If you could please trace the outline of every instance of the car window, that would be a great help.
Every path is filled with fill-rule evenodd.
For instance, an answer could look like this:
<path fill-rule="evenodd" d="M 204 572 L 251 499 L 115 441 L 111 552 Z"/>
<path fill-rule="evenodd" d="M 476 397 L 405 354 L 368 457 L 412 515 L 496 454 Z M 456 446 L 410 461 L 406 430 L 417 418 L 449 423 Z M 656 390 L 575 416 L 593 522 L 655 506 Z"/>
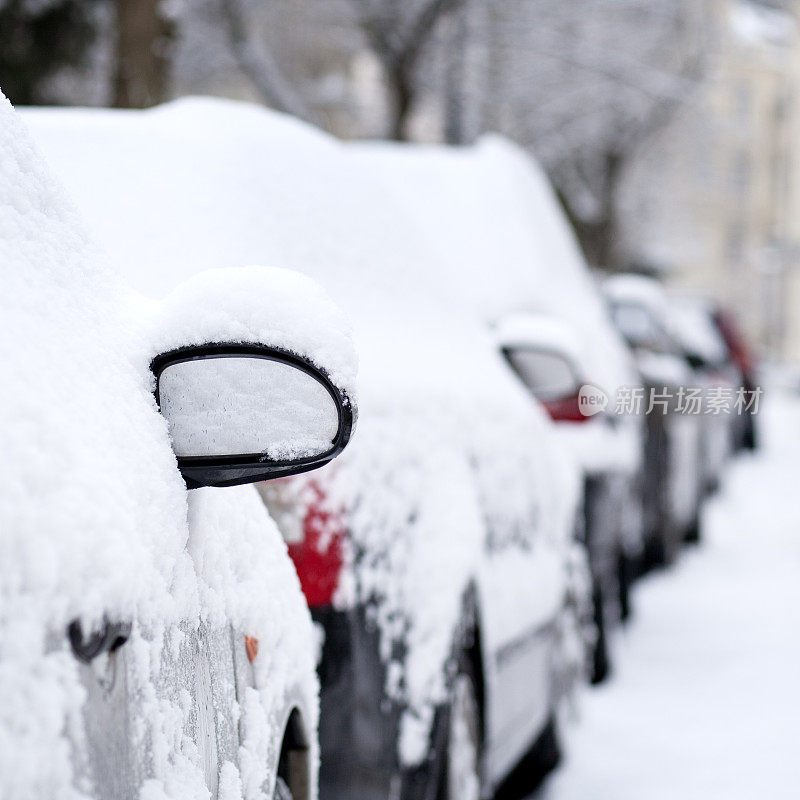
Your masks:
<path fill-rule="evenodd" d="M 612 317 L 617 327 L 631 347 L 645 349 L 660 353 L 670 352 L 671 348 L 666 333 L 650 311 L 644 307 L 635 303 L 617 302 L 612 305 Z"/>
<path fill-rule="evenodd" d="M 542 400 L 558 399 L 574 394 L 577 388 L 578 381 L 572 366 L 566 358 L 560 354 L 551 351 L 528 348 L 518 348 L 507 351 L 508 360 L 515 372 L 536 397 Z"/>

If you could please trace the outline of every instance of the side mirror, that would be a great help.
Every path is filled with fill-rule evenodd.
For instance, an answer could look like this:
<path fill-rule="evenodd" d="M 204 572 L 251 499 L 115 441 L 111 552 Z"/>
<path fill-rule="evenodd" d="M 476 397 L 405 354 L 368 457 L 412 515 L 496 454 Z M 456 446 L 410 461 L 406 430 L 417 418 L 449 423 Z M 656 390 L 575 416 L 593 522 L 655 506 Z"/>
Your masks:
<path fill-rule="evenodd" d="M 556 400 L 577 395 L 582 384 L 578 378 L 575 369 L 567 357 L 557 352 L 543 348 L 529 347 L 505 347 L 502 352 L 512 369 L 536 398 L 542 401 Z"/>
<path fill-rule="evenodd" d="M 150 365 L 156 380 L 155 398 L 167 421 L 175 455 L 188 488 L 231 486 L 301 473 L 325 465 L 343 451 L 351 436 L 355 419 L 349 398 L 333 384 L 325 373 L 306 360 L 290 352 L 255 344 L 213 344 L 181 348 L 157 356 Z"/>
<path fill-rule="evenodd" d="M 531 392 L 542 404 L 553 422 L 584 422 L 591 416 L 581 412 L 579 392 L 583 383 L 578 379 L 576 370 L 565 355 L 552 350 L 529 347 L 505 347 L 502 352 L 512 369 Z"/>

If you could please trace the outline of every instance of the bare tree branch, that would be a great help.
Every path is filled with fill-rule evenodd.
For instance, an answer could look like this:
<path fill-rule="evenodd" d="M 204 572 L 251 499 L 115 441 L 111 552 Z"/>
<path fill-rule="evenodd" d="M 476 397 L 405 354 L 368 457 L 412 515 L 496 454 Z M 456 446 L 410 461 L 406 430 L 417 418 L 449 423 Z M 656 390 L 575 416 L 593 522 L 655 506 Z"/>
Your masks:
<path fill-rule="evenodd" d="M 249 29 L 245 0 L 222 0 L 222 7 L 228 27 L 230 40 L 234 55 L 241 70 L 251 81 L 266 103 L 277 110 L 305 119 L 309 119 L 309 111 L 283 74 L 268 49 L 262 44 L 255 42 L 248 33 Z"/>
<path fill-rule="evenodd" d="M 355 5 L 360 26 L 371 49 L 383 66 L 393 110 L 389 134 L 393 139 L 403 139 L 406 135 L 406 121 L 414 102 L 418 87 L 415 73 L 422 54 L 429 43 L 439 22 L 465 4 L 463 0 L 427 0 L 422 4 L 392 0 L 350 0 Z"/>

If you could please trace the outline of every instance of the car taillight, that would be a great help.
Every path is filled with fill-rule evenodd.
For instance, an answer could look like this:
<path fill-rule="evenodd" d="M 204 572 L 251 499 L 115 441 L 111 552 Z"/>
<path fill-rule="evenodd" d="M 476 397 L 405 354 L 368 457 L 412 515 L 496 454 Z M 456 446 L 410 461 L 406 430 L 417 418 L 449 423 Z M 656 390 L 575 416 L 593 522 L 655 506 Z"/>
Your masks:
<path fill-rule="evenodd" d="M 293 561 L 308 604 L 311 608 L 331 605 L 337 588 L 344 560 L 343 548 L 345 533 L 344 515 L 328 506 L 324 490 L 313 480 L 309 485 L 308 501 L 302 521 L 302 538 L 288 543 L 289 554 Z"/>
<path fill-rule="evenodd" d="M 748 375 L 754 367 L 755 360 L 742 334 L 734 317 L 727 312 L 719 310 L 712 317 L 728 348 L 731 358 L 744 375 Z"/>
<path fill-rule="evenodd" d="M 547 400 L 541 401 L 553 421 L 560 422 L 584 422 L 591 418 L 581 413 L 578 393 L 571 396 L 554 400 Z"/>
<path fill-rule="evenodd" d="M 299 476 L 258 483 L 257 489 L 286 543 L 309 606 L 316 608 L 330 605 L 337 590 L 344 561 L 344 545 L 346 530 L 344 516 L 339 506 L 327 495 L 324 481 L 319 477 Z"/>

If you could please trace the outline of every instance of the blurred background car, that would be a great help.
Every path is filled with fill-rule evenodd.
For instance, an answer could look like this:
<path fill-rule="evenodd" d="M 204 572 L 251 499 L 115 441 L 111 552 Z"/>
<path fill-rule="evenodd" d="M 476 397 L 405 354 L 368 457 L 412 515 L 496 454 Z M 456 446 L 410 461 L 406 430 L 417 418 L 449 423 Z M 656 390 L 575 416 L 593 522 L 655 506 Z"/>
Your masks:
<path fill-rule="evenodd" d="M 713 493 L 719 486 L 723 469 L 733 449 L 739 415 L 734 407 L 736 390 L 743 387 L 743 378 L 737 366 L 732 360 L 724 340 L 714 322 L 710 310 L 698 299 L 683 297 L 669 297 L 668 311 L 671 333 L 692 369 L 693 386 L 701 390 L 702 403 L 702 480 L 704 493 Z M 721 404 L 709 409 L 710 398 L 717 398 Z"/>
<path fill-rule="evenodd" d="M 687 413 L 679 405 L 679 389 L 695 388 L 696 379 L 693 368 L 670 333 L 668 302 L 661 286 L 653 279 L 636 275 L 620 275 L 606 279 L 602 287 L 609 301 L 613 320 L 633 350 L 645 390 L 639 401 L 632 405 L 631 412 L 644 414 L 646 423 L 644 491 L 645 565 L 672 563 L 683 540 L 699 538 L 700 508 L 704 495 L 703 412 Z"/>
<path fill-rule="evenodd" d="M 507 318 L 497 329 L 497 342 L 508 363 L 523 383 L 542 404 L 557 427 L 560 442 L 579 462 L 583 475 L 583 526 L 580 539 L 586 545 L 592 576 L 594 617 L 597 633 L 592 654 L 592 682 L 599 683 L 607 676 L 611 665 L 609 635 L 615 624 L 628 617 L 630 610 L 630 584 L 641 550 L 641 512 L 640 503 L 641 459 L 641 417 L 615 414 L 613 407 L 591 409 L 580 407 L 581 388 L 593 388 L 585 352 L 573 330 L 558 320 L 530 314 Z"/>
<path fill-rule="evenodd" d="M 739 370 L 741 382 L 740 386 L 750 397 L 758 388 L 758 366 L 756 356 L 747 342 L 733 313 L 720 307 L 712 307 L 710 311 L 711 319 L 725 342 L 730 362 Z M 751 405 L 737 419 L 734 437 L 734 446 L 736 450 L 746 449 L 755 450 L 758 443 L 755 406 Z"/>
<path fill-rule="evenodd" d="M 557 345 L 585 378 L 611 393 L 620 385 L 634 385 L 638 380 L 631 353 L 610 320 L 604 303 L 562 211 L 539 166 L 513 145 L 496 137 L 487 137 L 472 148 L 455 149 L 355 143 L 348 147 L 357 164 L 366 164 L 430 237 L 437 256 L 437 270 L 448 279 L 451 293 L 465 296 L 470 313 L 487 327 L 500 350 L 515 343 L 509 337 L 538 336 L 557 337 Z M 629 564 L 638 562 L 642 549 L 640 484 L 641 480 L 641 420 L 613 416 L 620 424 L 613 428 L 606 414 L 577 428 L 570 420 L 579 415 L 574 382 L 565 396 L 547 406 L 556 423 L 559 442 L 580 466 L 585 482 L 582 541 L 588 541 L 595 579 L 594 588 L 599 629 L 593 655 L 595 679 L 601 679 L 608 670 L 605 617 L 612 624 L 627 612 Z"/>

